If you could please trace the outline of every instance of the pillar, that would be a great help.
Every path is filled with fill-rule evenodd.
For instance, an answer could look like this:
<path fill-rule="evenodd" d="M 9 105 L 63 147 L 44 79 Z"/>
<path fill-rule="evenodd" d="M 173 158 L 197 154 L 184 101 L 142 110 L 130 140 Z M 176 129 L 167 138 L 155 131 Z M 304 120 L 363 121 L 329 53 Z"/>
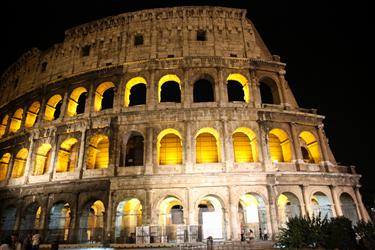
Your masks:
<path fill-rule="evenodd" d="M 81 179 L 83 174 L 83 170 L 87 167 L 83 166 L 84 158 L 85 146 L 86 136 L 87 130 L 84 128 L 81 133 L 81 137 L 79 151 L 79 156 L 77 164 L 77 171 L 79 174 L 79 178 Z"/>
<path fill-rule="evenodd" d="M 268 145 L 268 130 L 266 127 L 266 122 L 261 120 L 258 122 L 259 130 L 259 141 L 258 145 L 260 146 L 260 150 L 263 161 L 261 162 L 263 163 L 262 165 L 263 171 L 275 171 L 276 169 L 271 160 Z"/>
<path fill-rule="evenodd" d="M 183 171 L 184 173 L 187 172 L 191 172 L 193 167 L 193 155 L 192 153 L 194 149 L 192 149 L 192 140 L 195 138 L 192 138 L 191 133 L 191 123 L 188 121 L 186 121 L 185 124 L 185 141 L 183 141 L 184 147 L 184 156 L 185 156 L 184 160 L 185 160 L 184 164 L 185 168 Z"/>
<path fill-rule="evenodd" d="M 278 76 L 280 84 L 281 100 L 280 100 L 282 105 L 288 108 L 290 108 L 291 105 L 288 103 L 286 90 L 285 75 L 285 70 L 281 70 L 280 72 L 279 70 Z"/>
<path fill-rule="evenodd" d="M 235 198 L 237 197 L 236 192 L 236 191 L 233 186 L 229 186 L 229 211 L 230 215 L 229 219 L 230 219 L 231 230 L 231 234 L 230 239 L 233 240 L 240 240 L 240 232 L 241 234 L 240 224 L 238 216 L 238 203 L 239 201 Z"/>
<path fill-rule="evenodd" d="M 362 201 L 362 197 L 359 190 L 359 186 L 355 186 L 357 187 L 354 187 L 355 193 L 356 202 L 358 209 L 359 207 L 360 215 L 360 219 L 361 219 L 367 222 L 371 221 L 366 209 L 365 208 Z"/>
<path fill-rule="evenodd" d="M 219 94 L 218 99 L 215 99 L 219 101 L 219 106 L 222 107 L 226 106 L 228 102 L 227 93 L 227 86 L 226 80 L 224 74 L 225 73 L 224 70 L 220 69 L 218 71 L 218 78 Z"/>
<path fill-rule="evenodd" d="M 294 153 L 295 162 L 296 166 L 296 170 L 299 171 L 300 169 L 300 164 L 303 164 L 304 162 L 300 146 L 299 137 L 297 133 L 296 124 L 294 123 L 289 123 L 290 129 L 291 131 L 292 141 Z"/>
<path fill-rule="evenodd" d="M 256 76 L 255 70 L 251 70 L 250 75 L 250 86 L 252 94 L 252 99 L 254 103 L 254 107 L 257 108 L 261 108 L 262 106 L 261 94 L 260 92 L 259 83 L 258 79 L 259 80 Z"/>
<path fill-rule="evenodd" d="M 269 233 L 273 240 L 278 231 L 278 223 L 277 210 L 276 197 L 275 186 L 271 184 L 268 184 L 267 187 L 267 191 L 269 199 L 268 202 L 268 206 L 267 208 L 270 216 L 269 216 L 271 220 L 270 219 L 270 224 L 268 230 Z"/>
<path fill-rule="evenodd" d="M 112 218 L 112 214 L 116 215 L 116 207 L 113 207 L 113 204 L 117 202 L 115 201 L 114 196 L 114 192 L 112 191 L 110 192 L 108 192 L 108 204 L 105 215 L 105 221 L 104 236 L 103 241 L 106 242 L 113 242 L 114 240 L 114 227 L 113 222 L 116 221 Z"/>
<path fill-rule="evenodd" d="M 309 204 L 310 204 L 308 195 L 307 191 L 308 185 L 304 184 L 303 184 L 301 185 L 300 185 L 303 201 L 302 200 L 303 204 L 301 204 L 301 212 L 303 217 L 308 216 L 310 216 L 312 213 L 310 209 Z"/>
<path fill-rule="evenodd" d="M 333 186 L 329 186 L 333 203 L 332 206 L 333 207 L 335 211 L 334 215 L 337 217 L 338 216 L 343 216 L 342 208 L 340 207 L 341 203 L 338 199 L 337 194 L 337 187 Z"/>
<path fill-rule="evenodd" d="M 153 128 L 151 127 L 147 127 L 146 130 L 146 134 L 145 143 L 146 147 L 145 158 L 145 170 L 144 174 L 146 175 L 150 175 L 153 174 L 153 147 L 154 143 L 153 132 Z"/>
<path fill-rule="evenodd" d="M 322 154 L 322 164 L 326 166 L 329 165 L 330 162 L 329 161 L 328 146 L 326 138 L 324 134 L 323 127 L 325 126 L 322 124 L 318 126 L 317 131 L 318 129 L 318 134 L 319 138 L 320 146 Z"/>
<path fill-rule="evenodd" d="M 24 173 L 25 179 L 24 183 L 28 183 L 28 180 L 30 175 L 32 171 L 32 161 L 33 157 L 32 156 L 34 153 L 34 136 L 31 132 L 31 134 L 29 138 L 30 144 L 28 150 L 28 154 L 26 162 L 25 169 Z"/>
<path fill-rule="evenodd" d="M 225 163 L 225 168 L 226 172 L 231 172 L 233 168 L 234 162 L 234 155 L 233 144 L 231 139 L 231 135 L 228 130 L 228 124 L 227 120 L 223 120 L 221 121 L 222 127 L 222 143 L 220 143 L 220 147 L 221 161 Z"/>

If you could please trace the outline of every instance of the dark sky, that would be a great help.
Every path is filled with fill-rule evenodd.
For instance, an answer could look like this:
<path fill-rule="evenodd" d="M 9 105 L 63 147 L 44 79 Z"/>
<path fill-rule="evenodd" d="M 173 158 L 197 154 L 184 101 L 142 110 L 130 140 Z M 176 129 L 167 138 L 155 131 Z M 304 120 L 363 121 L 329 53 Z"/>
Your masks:
<path fill-rule="evenodd" d="M 1 43 L 0 50 L 0 72 L 2 72 L 20 56 L 34 46 L 43 50 L 56 43 L 63 41 L 65 30 L 83 23 L 111 15 L 148 8 L 188 5 L 215 5 L 247 9 L 247 16 L 252 20 L 272 54 L 278 54 L 287 65 L 287 78 L 300 106 L 304 108 L 317 108 L 319 113 L 326 116 L 325 129 L 332 149 L 337 161 L 343 165 L 355 165 L 359 173 L 363 174 L 362 180 L 363 186 L 362 190 L 366 203 L 374 201 L 375 185 L 370 185 L 375 172 L 371 161 L 375 138 L 371 130 L 372 96 L 370 89 L 370 34 L 373 30 L 369 23 L 369 1 L 275 1 L 258 0 L 226 1 L 133 1 L 129 0 L 105 1 L 16 1 L 2 0 L 0 4 Z"/>

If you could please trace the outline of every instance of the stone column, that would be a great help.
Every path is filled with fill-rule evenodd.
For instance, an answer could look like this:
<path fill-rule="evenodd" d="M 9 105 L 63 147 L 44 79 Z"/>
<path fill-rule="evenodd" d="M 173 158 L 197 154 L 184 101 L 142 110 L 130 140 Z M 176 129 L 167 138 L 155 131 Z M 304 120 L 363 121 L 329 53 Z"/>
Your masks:
<path fill-rule="evenodd" d="M 289 123 L 292 138 L 292 142 L 294 153 L 294 157 L 297 171 L 300 171 L 300 164 L 304 162 L 300 146 L 299 137 L 296 130 L 296 124 L 294 123 Z"/>
<path fill-rule="evenodd" d="M 331 185 L 332 186 L 329 186 L 331 193 L 332 200 L 333 202 L 332 207 L 333 207 L 335 211 L 334 216 L 342 216 L 343 214 L 342 210 L 340 204 L 341 206 L 341 204 L 337 198 L 337 192 L 336 187 Z"/>
<path fill-rule="evenodd" d="M 145 225 L 151 225 L 152 223 L 152 206 L 153 192 L 151 189 L 147 189 L 146 192 L 146 198 L 144 202 L 145 202 L 144 206 L 145 206 L 142 213 L 142 224 Z"/>
<path fill-rule="evenodd" d="M 115 221 L 115 217 L 113 220 L 113 215 L 116 216 L 116 207 L 113 206 L 114 203 L 116 203 L 116 201 L 114 198 L 114 191 L 109 191 L 108 194 L 108 203 L 107 209 L 105 215 L 105 223 L 104 236 L 103 241 L 106 242 L 114 242 L 114 227 L 113 222 Z"/>
<path fill-rule="evenodd" d="M 42 200 L 40 206 L 41 204 L 41 215 L 39 224 L 39 228 L 37 228 L 44 231 L 48 230 L 48 218 L 49 214 L 48 207 L 48 197 L 43 196 Z"/>
<path fill-rule="evenodd" d="M 153 128 L 151 127 L 147 127 L 146 130 L 146 138 L 145 142 L 146 147 L 145 158 L 145 170 L 144 174 L 146 175 L 150 175 L 153 174 L 153 146 L 154 142 L 153 133 Z"/>
<path fill-rule="evenodd" d="M 50 182 L 53 178 L 55 172 L 56 164 L 57 161 L 56 160 L 58 156 L 58 147 L 59 149 L 58 140 L 58 136 L 55 134 L 53 139 L 51 141 L 52 148 L 51 149 L 51 154 L 50 159 L 48 173 L 49 177 Z"/>
<path fill-rule="evenodd" d="M 94 112 L 93 105 L 94 105 L 93 98 L 93 93 L 95 90 L 93 89 L 93 85 L 90 85 L 88 91 L 87 96 L 86 94 L 85 108 L 84 113 L 84 117 L 89 117 L 91 116 L 91 112 Z"/>
<path fill-rule="evenodd" d="M 219 95 L 218 99 L 217 99 L 219 103 L 219 106 L 222 107 L 226 106 L 228 103 L 227 90 L 226 91 L 227 86 L 225 77 L 224 76 L 224 70 L 220 68 L 219 70 L 218 68 L 218 79 Z"/>
<path fill-rule="evenodd" d="M 267 185 L 267 189 L 268 197 L 269 197 L 268 204 L 269 204 L 267 209 L 268 209 L 271 221 L 270 220 L 270 225 L 267 226 L 269 227 L 268 230 L 269 233 L 272 237 L 273 240 L 278 231 L 278 222 L 277 207 L 275 191 L 276 187 L 274 185 L 270 184 Z"/>
<path fill-rule="evenodd" d="M 44 115 L 46 107 L 46 94 L 44 90 L 43 91 L 41 100 L 41 104 L 39 112 L 34 126 L 38 126 L 43 121 L 44 117 Z"/>
<path fill-rule="evenodd" d="M 263 160 L 262 162 L 263 164 L 262 165 L 263 171 L 275 171 L 276 169 L 273 164 L 271 160 L 268 145 L 268 133 L 265 122 L 261 120 L 259 122 L 258 120 L 259 132 L 259 142 L 258 144 L 260 148 L 260 152 Z"/>
<path fill-rule="evenodd" d="M 303 201 L 302 200 L 303 204 L 301 204 L 301 210 L 302 216 L 310 216 L 312 214 L 310 209 L 309 204 L 310 204 L 308 195 L 307 190 L 308 185 L 304 184 L 303 184 L 301 185 L 300 185 Z"/>
<path fill-rule="evenodd" d="M 23 215 L 24 206 L 23 201 L 24 200 L 18 200 L 17 203 L 17 208 L 16 212 L 15 223 L 13 227 L 14 232 L 15 231 L 18 231 L 20 229 L 21 219 Z"/>
<path fill-rule="evenodd" d="M 184 122 L 185 126 L 185 141 L 183 142 L 185 146 L 184 148 L 185 164 L 185 168 L 183 172 L 188 172 L 188 173 L 192 171 L 193 164 L 192 145 L 192 141 L 193 139 L 191 135 L 191 124 L 188 120 Z"/>
<path fill-rule="evenodd" d="M 219 151 L 222 151 L 221 156 L 224 156 L 221 161 L 225 163 L 225 168 L 226 172 L 231 172 L 233 168 L 234 162 L 234 157 L 233 146 L 230 134 L 228 131 L 228 127 L 227 120 L 223 120 L 221 121 L 222 125 L 222 137 L 223 135 L 221 146 L 220 144 L 221 150 Z"/>
<path fill-rule="evenodd" d="M 280 70 L 278 74 L 278 76 L 280 84 L 280 94 L 281 92 L 280 100 L 282 105 L 288 108 L 290 108 L 291 105 L 288 103 L 286 89 L 285 75 L 286 71 L 284 70 Z"/>
<path fill-rule="evenodd" d="M 318 131 L 319 141 L 322 154 L 322 161 L 323 165 L 328 165 L 329 163 L 328 145 L 327 142 L 326 137 L 325 137 L 323 129 L 324 125 L 322 124 L 320 125 L 319 125 L 317 129 Z"/>
<path fill-rule="evenodd" d="M 77 193 L 74 202 L 74 208 L 73 206 L 71 207 L 75 209 L 71 209 L 71 219 L 70 226 L 69 237 L 73 242 L 77 242 L 79 233 L 78 234 L 80 218 L 82 214 L 81 215 L 81 211 L 78 211 L 79 207 L 79 193 Z"/>
<path fill-rule="evenodd" d="M 252 98 L 254 103 L 254 107 L 256 108 L 260 108 L 262 107 L 262 103 L 260 90 L 259 85 L 259 80 L 256 76 L 256 74 L 255 70 L 251 70 L 250 75 L 250 85 L 252 94 Z"/>
<path fill-rule="evenodd" d="M 29 138 L 30 144 L 28 150 L 28 154 L 26 162 L 24 174 L 25 178 L 25 182 L 23 183 L 28 183 L 28 180 L 30 175 L 32 171 L 32 161 L 33 157 L 32 157 L 34 153 L 34 135 L 35 134 L 31 133 Z"/>
<path fill-rule="evenodd" d="M 355 192 L 356 204 L 359 209 L 360 213 L 360 219 L 361 219 L 367 222 L 371 221 L 371 220 L 364 206 L 362 201 L 362 197 L 359 190 L 359 186 L 357 186 L 354 188 Z"/>
<path fill-rule="evenodd" d="M 86 166 L 83 166 L 84 162 L 85 143 L 86 139 L 86 132 L 88 131 L 84 127 L 81 133 L 81 137 L 79 151 L 79 156 L 77 164 L 77 170 L 79 173 L 79 179 L 82 179 L 83 171 L 85 168 L 86 170 Z"/>
<path fill-rule="evenodd" d="M 235 189 L 231 186 L 229 186 L 229 206 L 230 206 L 229 210 L 230 216 L 229 216 L 231 228 L 231 240 L 240 240 L 240 224 L 238 216 L 237 203 L 239 202 L 236 198 L 236 193 Z"/>
<path fill-rule="evenodd" d="M 150 74 L 150 78 L 148 83 L 146 87 L 147 88 L 146 97 L 146 106 L 147 110 L 152 110 L 156 109 L 157 101 L 158 103 L 157 97 L 157 93 L 155 93 L 155 89 L 157 89 L 158 82 L 155 82 L 155 76 L 153 71 L 151 71 Z"/>
<path fill-rule="evenodd" d="M 65 117 L 67 110 L 68 94 L 69 93 L 65 92 L 62 99 L 61 111 L 59 117 L 55 120 L 59 120 L 61 121 Z"/>

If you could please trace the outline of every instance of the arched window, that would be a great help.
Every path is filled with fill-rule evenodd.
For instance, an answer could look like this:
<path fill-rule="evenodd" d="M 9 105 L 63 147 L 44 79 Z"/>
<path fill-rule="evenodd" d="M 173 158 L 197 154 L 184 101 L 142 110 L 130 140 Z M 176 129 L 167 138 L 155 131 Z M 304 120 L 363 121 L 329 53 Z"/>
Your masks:
<path fill-rule="evenodd" d="M 127 198 L 119 203 L 116 210 L 115 227 L 114 233 L 115 243 L 121 241 L 125 243 L 135 243 L 136 228 L 142 225 L 142 206 L 140 201 L 136 198 Z"/>
<path fill-rule="evenodd" d="M 259 82 L 259 86 L 260 90 L 261 98 L 262 103 L 271 104 L 275 104 L 279 105 L 281 103 L 280 100 L 277 84 L 271 79 L 269 78 L 264 78 Z"/>
<path fill-rule="evenodd" d="M 12 174 L 12 178 L 18 178 L 23 176 L 24 174 L 25 167 L 28 154 L 28 150 L 25 148 L 22 149 L 17 152 L 14 162 Z"/>
<path fill-rule="evenodd" d="M 30 105 L 30 106 L 27 112 L 25 123 L 25 127 L 28 128 L 29 128 L 33 127 L 35 123 L 39 113 L 40 109 L 40 102 L 36 101 Z"/>
<path fill-rule="evenodd" d="M 173 196 L 168 196 L 160 203 L 159 208 L 159 226 L 166 227 L 164 226 L 169 226 L 179 224 L 184 224 L 183 215 L 183 209 L 182 202 L 177 198 Z M 175 235 L 172 234 L 171 237 L 175 238 Z"/>
<path fill-rule="evenodd" d="M 80 218 L 80 224 L 81 230 L 78 231 L 79 238 L 80 242 L 96 241 L 98 242 L 102 240 L 101 235 L 102 237 L 104 225 L 104 218 L 105 208 L 103 202 L 99 200 L 94 201 L 96 202 L 90 201 L 84 205 Z"/>
<path fill-rule="evenodd" d="M 258 160 L 258 155 L 256 137 L 255 133 L 250 129 L 246 128 L 240 128 L 236 129 L 232 136 L 234 149 L 235 162 L 257 162 Z"/>
<path fill-rule="evenodd" d="M 55 120 L 55 119 L 59 118 L 61 111 L 62 102 L 62 98 L 61 95 L 53 95 L 48 101 L 46 105 L 44 120 L 49 121 Z"/>
<path fill-rule="evenodd" d="M 125 98 L 124 102 L 126 107 L 144 104 L 146 104 L 146 87 L 147 83 L 145 79 L 142 77 L 134 77 L 127 82 L 125 88 Z"/>
<path fill-rule="evenodd" d="M 177 164 L 182 164 L 182 141 L 181 136 L 177 130 L 171 129 L 166 129 L 161 132 L 158 136 L 158 161 L 160 165 Z"/>
<path fill-rule="evenodd" d="M 41 212 L 41 207 L 35 202 L 26 207 L 23 213 L 23 215 L 21 219 L 20 228 L 21 230 L 28 231 L 35 229 L 38 229 L 41 225 L 40 226 Z"/>
<path fill-rule="evenodd" d="M 90 144 L 88 150 L 86 169 L 99 169 L 108 168 L 109 162 L 109 140 L 107 136 L 102 134 L 100 134 L 93 136 L 90 140 Z"/>
<path fill-rule="evenodd" d="M 111 82 L 104 82 L 99 85 L 96 90 L 95 95 L 94 105 L 94 109 L 96 112 L 99 111 L 113 108 L 114 92 L 115 85 Z"/>
<path fill-rule="evenodd" d="M 320 218 L 325 218 L 329 219 L 333 216 L 331 206 L 332 208 L 331 203 L 329 199 L 324 193 L 320 192 L 316 192 L 311 198 L 311 205 L 312 215 L 316 216 L 320 215 L 322 217 Z"/>
<path fill-rule="evenodd" d="M 78 140 L 75 138 L 71 138 L 64 140 L 64 141 L 60 146 L 60 150 L 59 148 L 58 155 L 56 165 L 56 172 L 73 172 L 75 169 L 78 158 Z"/>
<path fill-rule="evenodd" d="M 34 169 L 33 175 L 42 175 L 46 173 L 48 171 L 50 162 L 50 157 L 52 145 L 45 143 L 38 147 L 35 158 Z"/>
<path fill-rule="evenodd" d="M 11 154 L 10 153 L 6 153 L 4 154 L 3 154 L 0 160 L 0 181 L 5 180 L 6 178 L 9 166 L 9 163 L 11 158 Z"/>
<path fill-rule="evenodd" d="M 126 145 L 125 166 L 141 166 L 143 165 L 144 145 L 144 140 L 143 136 L 137 133 L 133 133 L 128 140 Z"/>
<path fill-rule="evenodd" d="M 208 80 L 204 79 L 200 79 L 194 83 L 193 90 L 193 101 L 196 102 L 213 102 L 214 100 L 214 92 L 212 83 Z"/>
<path fill-rule="evenodd" d="M 5 117 L 4 115 L 1 121 L 0 128 L 0 138 L 5 135 L 8 122 L 9 117 L 6 113 Z"/>
<path fill-rule="evenodd" d="M 274 162 L 290 162 L 292 159 L 292 154 L 290 145 L 290 141 L 287 133 L 281 129 L 275 128 L 276 129 L 272 129 L 269 133 L 269 146 L 271 161 Z"/>
<path fill-rule="evenodd" d="M 198 222 L 200 226 L 201 224 L 202 229 L 199 236 L 203 239 L 205 239 L 210 236 L 216 239 L 221 239 L 225 238 L 225 233 L 226 223 L 224 219 L 225 209 L 222 201 L 213 195 L 208 195 L 199 201 L 198 208 Z"/>
<path fill-rule="evenodd" d="M 23 110 L 24 109 L 20 108 L 16 110 L 11 120 L 11 121 L 9 129 L 10 132 L 13 133 L 17 132 L 20 129 L 22 121 L 23 114 Z"/>
<path fill-rule="evenodd" d="M 240 74 L 230 74 L 227 79 L 227 87 L 228 101 L 230 102 L 239 101 L 249 103 L 250 101 L 250 93 L 248 81 L 246 77 Z"/>
<path fill-rule="evenodd" d="M 75 115 L 84 113 L 85 109 L 86 99 L 87 94 L 87 90 L 83 87 L 79 87 L 75 89 L 74 89 L 71 94 L 69 98 L 67 110 L 67 115 L 70 116 L 75 116 Z"/>
<path fill-rule="evenodd" d="M 220 161 L 220 152 L 219 147 L 220 149 L 219 140 L 219 135 L 217 131 L 215 129 L 211 128 L 204 128 L 199 130 L 196 136 L 196 162 L 199 163 L 216 163 Z"/>
<path fill-rule="evenodd" d="M 159 102 L 173 102 L 180 103 L 181 101 L 181 82 L 179 78 L 175 75 L 173 75 L 169 74 L 162 77 L 159 81 L 158 88 L 158 92 Z"/>
<path fill-rule="evenodd" d="M 52 207 L 49 213 L 48 224 L 48 231 L 50 231 L 54 232 L 54 236 L 58 239 L 62 241 L 67 241 L 69 237 L 69 232 L 71 220 L 71 212 L 70 205 L 64 201 L 60 201 L 60 202 L 55 203 Z"/>
<path fill-rule="evenodd" d="M 351 220 L 352 224 L 355 225 L 357 224 L 359 218 L 358 215 L 357 211 L 357 207 L 352 197 L 347 193 L 342 193 L 340 196 L 341 209 L 342 209 L 343 216 Z"/>
<path fill-rule="evenodd" d="M 283 227 L 285 227 L 287 222 L 292 218 L 301 216 L 301 214 L 300 203 L 298 199 L 294 194 L 287 192 L 285 193 L 280 194 L 277 200 L 278 212 L 278 216 L 279 224 Z"/>
<path fill-rule="evenodd" d="M 319 163 L 320 161 L 320 157 L 319 146 L 317 141 L 315 137 L 312 133 L 307 131 L 302 131 L 299 136 L 301 149 L 302 153 L 303 159 L 306 163 Z"/>

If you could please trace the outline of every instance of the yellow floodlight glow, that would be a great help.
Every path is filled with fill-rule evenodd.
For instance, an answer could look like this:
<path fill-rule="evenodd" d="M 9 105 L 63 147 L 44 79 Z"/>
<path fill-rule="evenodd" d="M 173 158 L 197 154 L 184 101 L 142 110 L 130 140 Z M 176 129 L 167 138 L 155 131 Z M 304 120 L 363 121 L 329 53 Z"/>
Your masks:
<path fill-rule="evenodd" d="M 319 146 L 317 141 L 315 137 L 312 133 L 307 131 L 302 131 L 299 136 L 302 141 L 307 145 L 300 145 L 302 146 L 306 146 L 306 147 L 308 151 L 311 156 L 314 163 L 319 163 L 320 161 L 320 157 Z"/>
<path fill-rule="evenodd" d="M 49 165 L 50 158 L 50 154 L 52 146 L 50 144 L 46 143 L 44 144 L 43 144 L 37 149 L 35 161 L 34 170 L 34 175 L 42 175 L 46 173 L 48 169 Z"/>
<path fill-rule="evenodd" d="M 147 85 L 147 84 L 146 80 L 142 77 L 135 77 L 131 79 L 126 83 L 125 90 L 124 103 L 125 107 L 129 107 L 130 101 L 131 88 L 136 85 L 139 84 L 143 84 Z M 159 99 L 160 101 L 160 98 Z"/>
<path fill-rule="evenodd" d="M 0 160 L 0 181 L 4 180 L 6 177 L 8 171 L 10 159 L 11 159 L 11 154 L 9 153 L 5 153 Z"/>
<path fill-rule="evenodd" d="M 167 82 L 172 81 L 177 82 L 179 85 L 181 91 L 181 81 L 179 77 L 177 75 L 173 74 L 167 74 L 160 78 L 159 82 L 158 83 L 158 100 L 160 104 L 161 98 L 161 89 L 163 84 Z"/>
<path fill-rule="evenodd" d="M 17 132 L 20 129 L 22 121 L 23 114 L 23 110 L 24 109 L 20 108 L 16 110 L 11 120 L 11 121 L 9 129 L 10 132 L 13 133 Z"/>
<path fill-rule="evenodd" d="M 59 94 L 52 96 L 48 101 L 46 105 L 45 112 L 44 120 L 49 121 L 50 121 L 54 120 L 54 116 L 56 109 L 57 104 L 62 100 L 62 99 L 61 95 L 57 95 Z"/>
<path fill-rule="evenodd" d="M 107 90 L 115 87 L 114 83 L 110 82 L 102 82 L 97 88 L 95 93 L 94 104 L 94 111 L 96 112 L 101 111 L 102 107 L 102 105 L 103 93 Z"/>
<path fill-rule="evenodd" d="M 271 161 L 274 162 L 290 162 L 292 159 L 292 153 L 290 143 L 290 141 L 287 133 L 281 129 L 277 128 L 270 130 L 268 140 L 269 138 L 269 146 Z"/>
<path fill-rule="evenodd" d="M 23 176 L 24 174 L 25 167 L 28 154 L 28 150 L 26 148 L 22 148 L 24 149 L 19 150 L 15 158 L 13 168 L 12 174 L 12 178 L 18 178 Z"/>
<path fill-rule="evenodd" d="M 227 82 L 230 81 L 230 80 L 240 82 L 243 87 L 244 97 L 244 101 L 247 103 L 251 102 L 250 101 L 250 90 L 248 81 L 246 77 L 241 74 L 236 73 L 234 74 L 229 74 L 228 79 L 227 77 Z"/>
<path fill-rule="evenodd" d="M 9 116 L 6 114 L 3 118 L 0 125 L 0 139 L 5 134 L 8 122 Z"/>
<path fill-rule="evenodd" d="M 177 130 L 170 128 L 168 128 L 159 133 L 158 137 L 157 138 L 157 154 L 158 158 L 157 158 L 160 165 L 178 164 L 182 164 L 182 138 L 180 134 Z"/>
<path fill-rule="evenodd" d="M 240 127 L 235 130 L 232 135 L 233 141 L 235 160 L 235 162 L 257 162 L 258 160 L 258 153 L 257 146 L 256 135 L 251 129 L 244 127 Z"/>
<path fill-rule="evenodd" d="M 30 128 L 33 127 L 36 121 L 36 119 L 40 110 L 40 102 L 36 101 L 30 105 L 30 106 L 27 112 L 26 118 L 25 121 L 25 126 L 26 128 Z"/>
<path fill-rule="evenodd" d="M 78 100 L 82 94 L 87 92 L 87 90 L 83 87 L 79 87 L 75 89 L 74 89 L 71 94 L 69 98 L 67 110 L 67 115 L 71 117 L 77 115 Z"/>
<path fill-rule="evenodd" d="M 195 137 L 196 141 L 196 162 L 199 163 L 215 163 L 220 162 L 220 141 L 219 134 L 214 128 L 206 127 L 207 128 L 203 128 L 198 131 Z"/>
<path fill-rule="evenodd" d="M 88 151 L 86 167 L 88 169 L 101 169 L 108 168 L 109 160 L 109 140 L 107 136 L 102 134 L 99 134 L 94 136 L 90 139 L 90 143 Z"/>

